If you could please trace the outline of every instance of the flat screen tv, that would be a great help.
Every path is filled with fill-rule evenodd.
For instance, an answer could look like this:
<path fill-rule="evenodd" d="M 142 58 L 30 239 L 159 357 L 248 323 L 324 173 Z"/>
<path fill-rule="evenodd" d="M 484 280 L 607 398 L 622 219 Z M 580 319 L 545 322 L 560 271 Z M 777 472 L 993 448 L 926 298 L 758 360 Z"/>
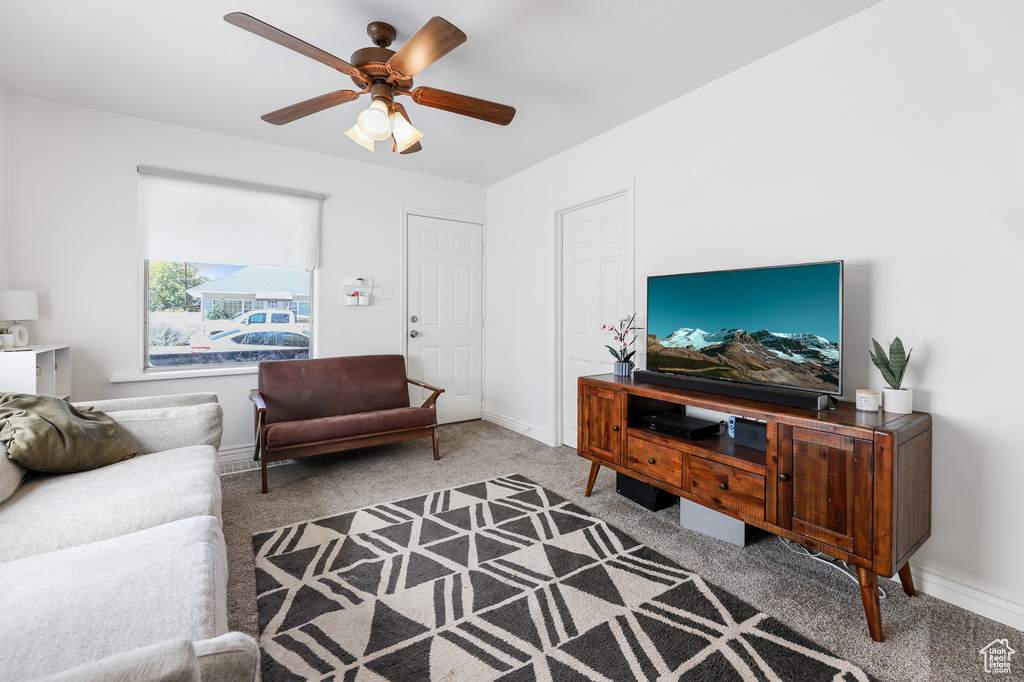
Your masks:
<path fill-rule="evenodd" d="M 828 262 L 648 277 L 647 342 L 647 371 L 727 382 L 784 388 L 830 395 L 842 394 L 843 261 Z"/>

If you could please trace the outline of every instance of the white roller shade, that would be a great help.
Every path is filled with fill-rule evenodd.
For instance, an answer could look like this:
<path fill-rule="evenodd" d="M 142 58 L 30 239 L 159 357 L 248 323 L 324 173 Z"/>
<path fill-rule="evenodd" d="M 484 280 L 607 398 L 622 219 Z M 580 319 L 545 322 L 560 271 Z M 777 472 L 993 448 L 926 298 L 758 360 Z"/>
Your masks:
<path fill-rule="evenodd" d="M 247 265 L 271 265 L 311 270 L 316 266 L 321 208 L 324 196 L 244 183 L 140 167 L 140 256 L 144 259 Z"/>

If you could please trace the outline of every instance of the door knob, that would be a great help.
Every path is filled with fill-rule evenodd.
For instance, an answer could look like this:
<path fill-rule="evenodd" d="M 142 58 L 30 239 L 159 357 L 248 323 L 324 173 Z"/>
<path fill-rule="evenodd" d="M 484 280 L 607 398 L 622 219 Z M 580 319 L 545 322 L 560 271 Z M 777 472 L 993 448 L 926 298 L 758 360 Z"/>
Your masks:
<path fill-rule="evenodd" d="M 726 490 L 729 488 L 728 487 L 727 483 L 723 482 L 721 483 L 719 483 L 719 488 L 722 490 Z"/>
<path fill-rule="evenodd" d="M 418 337 L 419 333 L 417 330 L 412 330 L 410 333 L 410 337 L 414 338 Z"/>
<path fill-rule="evenodd" d="M 789 480 L 789 476 L 788 475 L 784 473 L 780 473 L 778 476 L 779 480 L 784 482 Z"/>

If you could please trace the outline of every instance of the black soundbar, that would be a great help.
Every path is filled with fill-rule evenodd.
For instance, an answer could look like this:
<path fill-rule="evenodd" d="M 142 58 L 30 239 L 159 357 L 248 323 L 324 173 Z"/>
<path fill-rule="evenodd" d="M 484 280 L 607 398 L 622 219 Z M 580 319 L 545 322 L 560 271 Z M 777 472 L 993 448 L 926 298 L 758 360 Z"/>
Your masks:
<path fill-rule="evenodd" d="M 634 380 L 636 381 L 697 391 L 812 410 L 822 410 L 829 408 L 829 397 L 826 395 L 775 387 L 736 383 L 694 377 L 641 370 L 634 370 Z"/>

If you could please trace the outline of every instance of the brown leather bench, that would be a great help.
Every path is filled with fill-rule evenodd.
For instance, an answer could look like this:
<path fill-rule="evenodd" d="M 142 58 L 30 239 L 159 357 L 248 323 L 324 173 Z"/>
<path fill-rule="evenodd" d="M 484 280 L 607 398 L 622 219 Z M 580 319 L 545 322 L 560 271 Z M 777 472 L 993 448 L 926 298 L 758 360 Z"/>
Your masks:
<path fill-rule="evenodd" d="M 336 452 L 385 443 L 428 437 L 433 439 L 434 460 L 439 459 L 435 402 L 443 390 L 406 377 L 405 358 L 400 355 L 371 355 L 261 362 L 258 369 L 258 388 L 251 391 L 250 398 L 255 407 L 256 450 L 253 458 L 261 460 L 263 494 L 267 492 L 267 466 L 269 462 Z M 434 391 L 420 407 L 410 406 L 408 383 Z"/>

